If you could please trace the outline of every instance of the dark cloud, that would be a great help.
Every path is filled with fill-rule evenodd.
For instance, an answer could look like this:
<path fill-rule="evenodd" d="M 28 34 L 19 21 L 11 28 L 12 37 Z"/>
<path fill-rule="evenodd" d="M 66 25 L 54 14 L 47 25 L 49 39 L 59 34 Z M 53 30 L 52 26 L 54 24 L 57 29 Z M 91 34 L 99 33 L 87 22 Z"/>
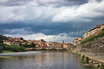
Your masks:
<path fill-rule="evenodd" d="M 45 1 L 47 0 L 41 1 L 43 0 L 37 0 L 37 3 L 42 6 L 47 6 L 51 4 L 54 4 L 55 7 L 66 6 L 72 6 L 75 5 L 73 6 L 83 4 L 88 2 L 88 0 L 49 0 Z"/>
<path fill-rule="evenodd" d="M 57 35 L 61 33 L 65 33 L 68 34 L 67 37 L 69 36 L 72 37 L 82 37 L 83 33 L 89 30 L 99 24 L 103 24 L 103 21 L 99 23 L 98 21 L 94 22 L 95 21 L 86 23 L 84 22 L 85 23 L 81 22 L 83 23 L 77 23 L 79 22 L 75 23 L 71 22 L 65 23 L 50 23 L 46 24 L 48 23 L 39 25 L 33 24 L 19 23 L 14 23 L 4 24 L 0 24 L 0 32 L 1 30 L 0 34 L 26 34 L 24 35 L 29 34 L 38 33 L 42 33 L 46 35 Z M 66 35 L 64 34 L 60 35 L 62 36 Z"/>
<path fill-rule="evenodd" d="M 86 3 L 89 1 L 87 0 L 3 0 L 5 1 L 0 1 L 0 5 L 7 6 L 19 6 L 24 5 L 30 2 L 33 2 L 35 4 L 36 3 L 40 6 L 47 6 L 51 4 L 53 4 L 57 6 L 64 6 L 73 5 L 77 5 L 81 4 Z"/>
<path fill-rule="evenodd" d="M 4 0 L 0 1 L 0 5 L 7 6 L 20 6 L 25 4 L 31 1 L 34 1 L 32 0 L 5 0 L 3 1 Z"/>

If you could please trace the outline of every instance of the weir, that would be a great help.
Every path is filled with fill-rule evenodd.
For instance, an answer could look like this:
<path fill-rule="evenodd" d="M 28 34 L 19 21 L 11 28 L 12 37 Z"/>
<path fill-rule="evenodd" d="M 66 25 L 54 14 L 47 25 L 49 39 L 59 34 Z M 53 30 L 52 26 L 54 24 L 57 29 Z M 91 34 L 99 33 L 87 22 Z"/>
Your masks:
<path fill-rule="evenodd" d="M 64 50 L 70 50 L 72 48 L 50 48 L 48 47 L 44 48 L 38 47 L 40 48 L 32 47 L 28 47 L 30 48 L 26 48 L 30 51 L 38 50 L 39 51 L 43 49 L 46 49 L 47 51 L 52 50 L 59 50 L 57 51 Z"/>

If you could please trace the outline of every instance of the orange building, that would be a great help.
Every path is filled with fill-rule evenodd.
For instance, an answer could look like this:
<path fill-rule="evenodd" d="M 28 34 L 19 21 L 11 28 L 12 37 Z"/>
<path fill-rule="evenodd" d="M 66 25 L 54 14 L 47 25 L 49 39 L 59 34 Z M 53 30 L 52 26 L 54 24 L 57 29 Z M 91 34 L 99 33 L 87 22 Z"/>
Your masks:
<path fill-rule="evenodd" d="M 67 42 L 63 44 L 63 48 L 71 48 L 73 45 L 71 43 Z"/>
<path fill-rule="evenodd" d="M 47 46 L 45 42 L 38 42 L 39 46 L 40 47 L 45 48 Z"/>

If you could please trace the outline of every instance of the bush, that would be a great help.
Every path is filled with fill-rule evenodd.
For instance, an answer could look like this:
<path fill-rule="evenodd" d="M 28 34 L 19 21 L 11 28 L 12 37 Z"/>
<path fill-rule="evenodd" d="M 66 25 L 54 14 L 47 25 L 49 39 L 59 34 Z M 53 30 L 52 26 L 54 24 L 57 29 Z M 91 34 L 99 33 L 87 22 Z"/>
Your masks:
<path fill-rule="evenodd" d="M 89 57 L 86 57 L 86 61 L 88 64 L 89 60 Z"/>
<path fill-rule="evenodd" d="M 3 51 L 1 45 L 0 47 L 0 53 Z"/>
<path fill-rule="evenodd" d="M 102 64 L 101 67 L 101 69 L 104 69 L 104 64 Z"/>
<path fill-rule="evenodd" d="M 82 57 L 83 61 L 85 57 L 85 56 L 84 54 Z"/>

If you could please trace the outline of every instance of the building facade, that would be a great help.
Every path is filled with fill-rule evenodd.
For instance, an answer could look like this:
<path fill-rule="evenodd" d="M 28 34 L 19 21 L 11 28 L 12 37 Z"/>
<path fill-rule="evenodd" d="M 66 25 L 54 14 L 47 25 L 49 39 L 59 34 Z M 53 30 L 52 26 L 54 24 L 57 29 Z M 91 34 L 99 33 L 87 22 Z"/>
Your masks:
<path fill-rule="evenodd" d="M 104 30 L 104 24 L 100 25 L 98 25 L 95 27 L 84 33 L 83 34 L 83 40 L 92 36 L 96 35 L 102 31 L 103 28 Z"/>

